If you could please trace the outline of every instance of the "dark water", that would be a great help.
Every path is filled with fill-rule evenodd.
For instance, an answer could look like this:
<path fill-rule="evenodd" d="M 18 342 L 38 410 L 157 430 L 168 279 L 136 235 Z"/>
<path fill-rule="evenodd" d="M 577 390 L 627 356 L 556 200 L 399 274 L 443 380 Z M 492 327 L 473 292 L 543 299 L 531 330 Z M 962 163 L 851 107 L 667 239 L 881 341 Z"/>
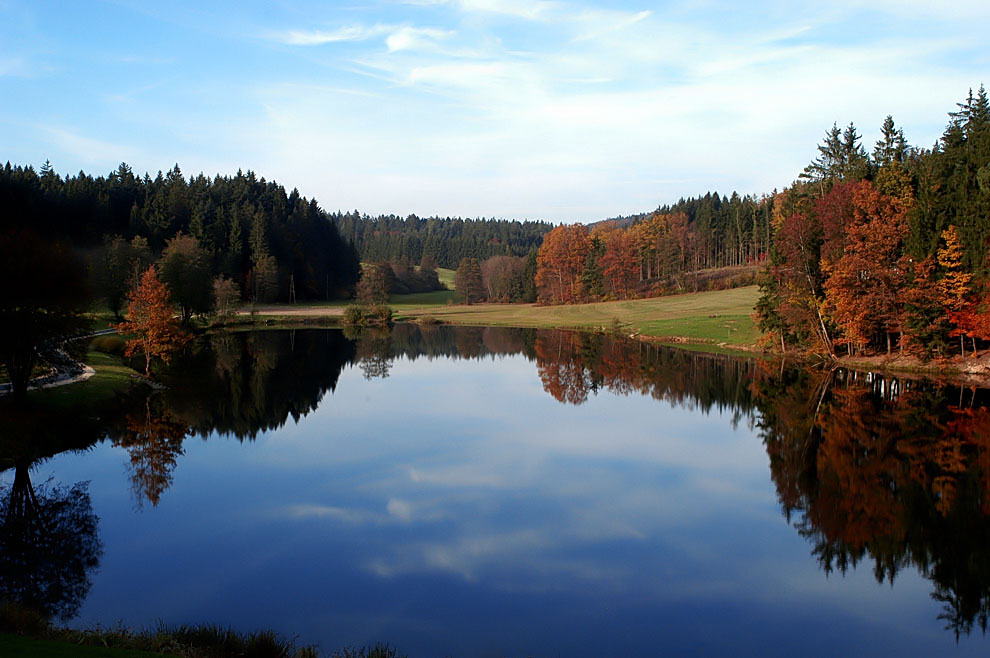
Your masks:
<path fill-rule="evenodd" d="M 245 630 L 269 628 L 328 649 L 386 641 L 413 656 L 813 655 L 986 655 L 990 590 L 990 415 L 987 391 L 836 371 L 783 368 L 775 363 L 662 349 L 610 337 L 543 331 L 399 327 L 391 333 L 370 332 L 349 338 L 334 329 L 212 335 L 169 367 L 162 392 L 139 391 L 111 405 L 72 412 L 62 409 L 3 410 L 0 432 L 0 596 L 31 604 L 75 626 L 215 622 Z"/>

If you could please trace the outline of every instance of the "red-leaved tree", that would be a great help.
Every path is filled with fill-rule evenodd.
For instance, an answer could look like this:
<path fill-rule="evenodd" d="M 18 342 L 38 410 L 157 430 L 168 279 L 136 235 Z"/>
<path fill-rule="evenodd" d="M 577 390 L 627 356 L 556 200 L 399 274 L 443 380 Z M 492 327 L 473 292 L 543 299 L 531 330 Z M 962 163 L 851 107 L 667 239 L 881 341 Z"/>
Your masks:
<path fill-rule="evenodd" d="M 191 340 L 191 336 L 180 330 L 173 308 L 168 290 L 158 277 L 156 266 L 151 266 L 142 276 L 138 286 L 131 291 L 128 296 L 129 301 L 127 313 L 128 320 L 114 326 L 119 333 L 134 336 L 127 341 L 125 355 L 130 356 L 137 352 L 141 352 L 145 355 L 146 363 L 145 376 L 150 375 L 150 364 L 153 357 L 158 357 L 167 363 L 173 353 Z"/>

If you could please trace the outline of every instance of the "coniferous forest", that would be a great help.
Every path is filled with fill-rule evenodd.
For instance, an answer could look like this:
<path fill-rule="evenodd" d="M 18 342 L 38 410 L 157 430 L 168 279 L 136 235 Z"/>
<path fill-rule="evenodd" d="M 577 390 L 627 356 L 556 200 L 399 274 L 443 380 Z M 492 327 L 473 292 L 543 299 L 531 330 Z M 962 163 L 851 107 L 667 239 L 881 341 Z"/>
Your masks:
<path fill-rule="evenodd" d="M 352 241 L 365 262 L 395 261 L 401 259 L 416 263 L 421 262 L 424 256 L 431 257 L 440 268 L 456 269 L 463 258 L 483 260 L 495 256 L 524 256 L 541 245 L 543 236 L 554 227 L 546 222 L 450 218 L 420 218 L 414 215 L 403 218 L 394 215 L 370 217 L 356 211 L 333 214 L 343 236 Z"/>
<path fill-rule="evenodd" d="M 296 299 L 324 299 L 351 295 L 358 276 L 359 258 L 350 242 L 342 238 L 336 224 L 318 204 L 274 182 L 240 172 L 231 177 L 183 176 L 178 165 L 163 175 L 138 177 L 125 163 L 105 177 L 94 177 L 81 171 L 77 176 L 59 176 L 47 162 L 40 170 L 8 164 L 0 170 L 0 203 L 4 209 L 2 229 L 6 232 L 30 231 L 50 241 L 65 242 L 84 255 L 94 296 L 107 299 L 112 311 L 119 311 L 135 269 L 145 268 L 163 254 L 174 254 L 184 273 L 200 273 L 206 280 L 199 285 L 209 298 L 211 275 L 223 275 L 237 284 L 244 298 L 265 301 Z M 200 311 L 202 304 L 194 305 L 193 311 Z"/>

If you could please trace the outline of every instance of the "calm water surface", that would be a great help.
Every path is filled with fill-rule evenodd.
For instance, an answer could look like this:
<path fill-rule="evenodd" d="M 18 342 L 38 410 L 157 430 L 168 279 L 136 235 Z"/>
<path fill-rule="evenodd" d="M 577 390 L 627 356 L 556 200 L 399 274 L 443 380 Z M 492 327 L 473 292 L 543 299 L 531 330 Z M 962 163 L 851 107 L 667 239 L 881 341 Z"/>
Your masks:
<path fill-rule="evenodd" d="M 0 539 L 0 594 L 32 602 L 76 626 L 214 622 L 245 630 L 271 628 L 328 650 L 386 641 L 412 656 L 584 656 L 677 654 L 844 655 L 986 655 L 990 645 L 983 631 L 990 600 L 990 424 L 986 391 L 848 373 L 782 369 L 778 364 L 662 349 L 611 338 L 559 332 L 399 327 L 391 333 L 371 332 L 349 337 L 335 330 L 242 333 L 209 337 L 169 368 L 165 392 L 139 392 L 115 408 L 77 417 L 49 413 L 42 424 L 22 413 L 7 420 L 0 486 L 6 520 Z"/>

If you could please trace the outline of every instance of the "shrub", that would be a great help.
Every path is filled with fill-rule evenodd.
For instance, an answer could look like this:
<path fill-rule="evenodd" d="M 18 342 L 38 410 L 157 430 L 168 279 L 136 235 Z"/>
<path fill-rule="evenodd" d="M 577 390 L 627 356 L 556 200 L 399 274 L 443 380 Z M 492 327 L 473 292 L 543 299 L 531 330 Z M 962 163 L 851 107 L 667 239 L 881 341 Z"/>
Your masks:
<path fill-rule="evenodd" d="M 364 313 L 363 306 L 354 304 L 346 307 L 343 314 L 345 324 L 353 325 L 362 324 Z"/>
<path fill-rule="evenodd" d="M 119 335 L 109 334 L 111 335 L 104 335 L 93 338 L 90 344 L 90 349 L 107 354 L 116 355 L 121 355 L 125 347 L 125 340 Z"/>
<path fill-rule="evenodd" d="M 392 309 L 386 304 L 380 304 L 368 305 L 354 304 L 345 308 L 344 315 L 344 323 L 347 325 L 384 325 L 391 322 L 393 313 Z"/>

